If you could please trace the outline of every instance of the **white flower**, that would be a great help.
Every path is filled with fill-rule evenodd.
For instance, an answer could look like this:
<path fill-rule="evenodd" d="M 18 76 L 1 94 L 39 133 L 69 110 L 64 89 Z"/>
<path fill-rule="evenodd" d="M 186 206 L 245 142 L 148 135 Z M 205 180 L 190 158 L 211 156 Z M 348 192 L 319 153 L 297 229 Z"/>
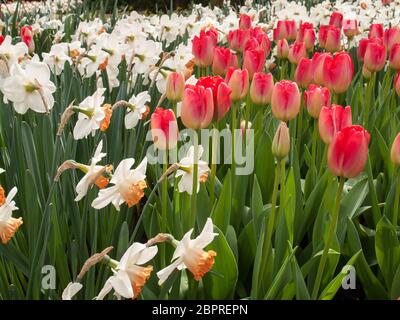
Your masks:
<path fill-rule="evenodd" d="M 68 55 L 68 45 L 65 43 L 60 43 L 52 46 L 50 52 L 48 53 L 43 53 L 43 62 L 47 64 L 52 70 L 55 70 L 56 75 L 60 75 L 61 73 L 64 69 L 65 62 L 67 62 L 71 65 L 71 59 Z"/>
<path fill-rule="evenodd" d="M 62 300 L 72 300 L 73 296 L 74 296 L 81 290 L 83 286 L 81 283 L 75 282 L 70 282 L 64 290 L 62 294 Z"/>
<path fill-rule="evenodd" d="M 11 190 L 5 200 L 3 199 L 4 203 L 0 207 L 0 239 L 3 244 L 7 244 L 8 242 L 14 235 L 22 224 L 22 218 L 17 219 L 12 217 L 12 212 L 19 209 L 15 206 L 15 202 L 13 199 L 17 192 L 17 188 L 15 187 L 11 189 Z M 1 191 L 4 192 L 4 190 Z"/>
<path fill-rule="evenodd" d="M 78 120 L 74 128 L 73 135 L 75 140 L 81 139 L 87 137 L 90 133 L 95 134 L 95 131 L 99 129 L 102 122 L 105 119 L 106 115 L 105 111 L 102 105 L 104 101 L 104 96 L 105 88 L 99 88 L 93 95 L 86 98 L 80 103 L 78 108 L 79 112 Z"/>
<path fill-rule="evenodd" d="M 148 92 L 149 91 L 144 91 L 135 96 L 134 94 L 128 101 L 131 106 L 131 107 L 127 108 L 127 113 L 125 116 L 125 125 L 126 129 L 130 129 L 134 128 L 137 124 L 139 120 L 141 120 L 143 115 L 146 111 L 147 110 L 146 103 L 150 102 L 151 98 Z"/>
<path fill-rule="evenodd" d="M 200 144 L 198 147 L 198 156 L 196 161 L 194 155 L 194 147 L 192 146 L 189 148 L 187 154 L 179 163 L 180 168 L 177 170 L 176 177 L 181 177 L 178 186 L 179 192 L 183 192 L 185 191 L 191 195 L 193 191 L 193 179 L 194 163 L 197 162 L 198 164 L 198 175 L 197 188 L 196 193 L 198 193 L 200 189 L 200 182 L 204 182 L 207 181 L 209 168 L 207 162 L 200 160 L 204 150 Z"/>
<path fill-rule="evenodd" d="M 116 295 L 129 299 L 135 299 L 140 293 L 142 288 L 150 276 L 150 275 L 154 267 L 150 266 L 142 267 L 141 265 L 145 264 L 157 254 L 158 248 L 155 246 L 148 247 L 144 244 L 138 243 L 133 243 L 128 249 L 122 257 L 115 270 L 113 270 L 114 274 L 106 282 L 106 283 L 96 299 L 101 300 L 114 288 Z"/>
<path fill-rule="evenodd" d="M 79 69 L 80 74 L 86 77 L 90 77 L 100 68 L 104 68 L 104 70 L 108 63 L 108 54 L 104 51 L 102 50 L 100 46 L 93 46 L 85 55 L 81 60 L 78 66 L 78 71 Z"/>
<path fill-rule="evenodd" d="M 5 79 L 1 88 L 6 99 L 12 101 L 16 112 L 24 114 L 29 108 L 36 112 L 42 113 L 47 112 L 54 106 L 54 99 L 52 94 L 56 89 L 54 84 L 50 80 L 50 72 L 48 66 L 41 62 L 31 62 L 23 69 L 19 64 L 12 64 L 10 71 L 10 77 Z"/>
<path fill-rule="evenodd" d="M 103 143 L 101 140 L 97 147 L 94 155 L 91 161 L 90 166 L 85 166 L 84 170 L 88 170 L 84 176 L 79 182 L 76 187 L 77 196 L 74 201 L 80 201 L 87 193 L 90 186 L 94 183 L 97 183 L 94 180 L 99 173 L 103 166 L 99 165 L 95 165 L 107 154 L 101 152 L 103 147 Z"/>
<path fill-rule="evenodd" d="M 135 50 L 135 55 L 133 59 L 134 64 L 133 69 L 136 72 L 140 74 L 146 73 L 148 71 L 149 67 L 155 65 L 159 60 L 159 56 L 162 51 L 160 43 L 155 42 L 151 40 L 147 40 L 149 41 L 137 42 Z"/>
<path fill-rule="evenodd" d="M 213 221 L 209 217 L 200 235 L 194 239 L 190 239 L 193 229 L 189 231 L 183 236 L 182 240 L 178 243 L 172 258 L 172 263 L 168 266 L 157 273 L 159 280 L 159 285 L 162 285 L 168 278 L 175 269 L 182 270 L 187 268 L 194 276 L 195 280 L 199 281 L 202 276 L 209 271 L 214 263 L 216 253 L 211 250 L 207 252 L 203 250 L 207 245 L 211 243 L 217 234 L 213 232 Z"/>
<path fill-rule="evenodd" d="M 20 42 L 15 45 L 12 44 L 12 40 L 11 36 L 7 35 L 4 39 L 4 40 L 0 46 L 0 55 L 1 55 L 7 60 L 8 64 L 8 68 L 10 68 L 13 64 L 18 62 L 18 60 L 28 54 L 28 48 L 24 42 Z"/>
<path fill-rule="evenodd" d="M 147 186 L 145 181 L 146 175 L 145 175 L 147 167 L 147 158 L 145 157 L 136 169 L 131 169 L 135 161 L 133 158 L 130 158 L 122 160 L 116 169 L 110 182 L 113 186 L 100 190 L 97 198 L 92 203 L 92 208 L 99 209 L 106 207 L 111 202 L 119 212 L 119 210 L 122 203 L 126 202 L 129 207 L 137 204 L 144 195 L 143 191 Z"/>

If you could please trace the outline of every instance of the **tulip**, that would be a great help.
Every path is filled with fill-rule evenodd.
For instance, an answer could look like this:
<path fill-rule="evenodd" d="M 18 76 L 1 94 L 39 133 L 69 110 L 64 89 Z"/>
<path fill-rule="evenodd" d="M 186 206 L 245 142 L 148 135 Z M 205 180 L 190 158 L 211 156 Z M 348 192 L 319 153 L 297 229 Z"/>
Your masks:
<path fill-rule="evenodd" d="M 224 79 L 219 76 L 206 76 L 208 77 L 203 77 L 198 80 L 196 85 L 211 89 L 213 94 L 214 114 L 214 118 L 218 121 L 222 119 L 222 118 L 227 112 L 230 108 L 231 104 L 231 90 L 224 80 Z"/>
<path fill-rule="evenodd" d="M 368 147 L 370 139 L 369 133 L 361 126 L 353 125 L 344 128 L 336 133 L 328 150 L 328 167 L 332 173 L 338 176 L 346 178 L 352 178 L 358 176 L 363 170 L 368 158 Z"/>
<path fill-rule="evenodd" d="M 392 46 L 392 50 L 391 48 L 389 58 L 389 63 L 390 67 L 397 70 L 400 69 L 400 43 Z"/>
<path fill-rule="evenodd" d="M 242 70 L 237 68 L 229 68 L 226 74 L 225 81 L 228 84 L 232 91 L 232 93 L 231 97 L 232 101 L 235 101 L 243 99 L 246 95 L 249 87 L 249 74 L 247 70 L 247 69 Z"/>
<path fill-rule="evenodd" d="M 281 80 L 274 85 L 272 92 L 271 101 L 272 111 L 274 116 L 278 119 L 285 122 L 295 118 L 298 114 L 300 110 L 301 96 L 297 84 L 293 82 L 286 80 Z"/>
<path fill-rule="evenodd" d="M 310 84 L 308 88 L 304 93 L 305 104 L 308 112 L 310 116 L 316 119 L 319 118 L 322 107 L 330 107 L 330 94 L 329 90 L 325 87 L 318 86 L 314 84 Z"/>
<path fill-rule="evenodd" d="M 288 58 L 291 63 L 298 64 L 301 58 L 303 58 L 307 56 L 306 48 L 304 42 L 297 42 L 289 46 L 289 53 Z"/>
<path fill-rule="evenodd" d="M 375 38 L 369 39 L 363 38 L 365 39 L 361 39 L 359 43 L 359 47 L 357 49 L 357 58 L 361 61 L 363 61 L 367 47 L 369 44 L 370 43 L 375 43 L 381 45 L 383 45 L 383 40 L 380 38 Z"/>
<path fill-rule="evenodd" d="M 247 41 L 244 47 L 244 52 L 248 50 L 256 50 L 260 48 L 260 47 L 259 43 L 255 37 L 250 37 Z"/>
<path fill-rule="evenodd" d="M 368 36 L 368 38 L 382 38 L 384 33 L 383 26 L 382 24 L 371 24 Z"/>
<path fill-rule="evenodd" d="M 381 1 L 383 5 L 387 5 L 393 2 L 393 0 L 381 0 Z"/>
<path fill-rule="evenodd" d="M 395 78 L 394 83 L 394 89 L 398 96 L 400 97 L 400 69 L 399 71 Z"/>
<path fill-rule="evenodd" d="M 332 58 L 332 55 L 328 53 L 315 53 L 313 56 L 312 61 L 313 79 L 315 83 L 319 85 L 323 85 L 324 83 L 324 62 L 327 57 Z"/>
<path fill-rule="evenodd" d="M 301 58 L 298 65 L 297 66 L 295 71 L 294 78 L 296 82 L 300 87 L 305 88 L 311 83 L 313 79 L 312 60 L 307 58 Z"/>
<path fill-rule="evenodd" d="M 254 37 L 258 41 L 260 48 L 262 48 L 265 54 L 265 57 L 268 57 L 271 51 L 271 44 L 267 34 L 265 32 L 261 31 L 262 32 L 257 32 Z M 254 29 L 257 30 L 257 28 Z"/>
<path fill-rule="evenodd" d="M 278 41 L 277 46 L 277 57 L 281 59 L 284 59 L 288 57 L 289 53 L 289 45 L 286 39 L 282 39 Z"/>
<path fill-rule="evenodd" d="M 167 99 L 174 102 L 178 102 L 182 100 L 183 93 L 185 85 L 185 80 L 184 75 L 180 72 L 174 71 L 176 72 L 172 72 L 168 75 L 166 87 L 166 95 Z"/>
<path fill-rule="evenodd" d="M 289 129 L 287 126 L 286 122 L 281 121 L 279 126 L 275 134 L 272 144 L 272 151 L 273 155 L 278 159 L 276 160 L 281 160 L 285 158 L 289 153 L 290 149 L 290 140 Z"/>
<path fill-rule="evenodd" d="M 329 25 L 324 31 L 320 32 L 321 39 L 323 44 L 323 47 L 329 52 L 335 52 L 340 51 L 341 48 L 340 29 L 333 26 Z"/>
<path fill-rule="evenodd" d="M 250 30 L 249 30 L 235 29 L 237 30 L 233 30 L 229 31 L 227 38 L 230 48 L 231 48 L 236 51 L 243 52 L 244 48 L 244 47 L 246 43 L 250 37 Z"/>
<path fill-rule="evenodd" d="M 391 149 L 391 160 L 396 166 L 400 166 L 400 133 L 398 133 L 393 142 Z"/>
<path fill-rule="evenodd" d="M 239 23 L 239 29 L 250 29 L 251 27 L 251 17 L 249 15 L 245 14 L 240 14 Z"/>
<path fill-rule="evenodd" d="M 265 62 L 265 54 L 263 50 L 262 49 L 259 49 L 255 50 L 246 50 L 244 54 L 243 63 L 243 69 L 247 69 L 249 74 L 250 79 L 252 78 L 255 72 L 260 72 L 263 70 Z"/>
<path fill-rule="evenodd" d="M 273 77 L 271 73 L 266 74 L 264 73 L 255 73 L 252 80 L 250 87 L 250 97 L 252 102 L 257 105 L 264 105 L 270 103 L 271 101 L 272 90 L 274 85 Z"/>
<path fill-rule="evenodd" d="M 333 92 L 337 94 L 342 93 L 346 91 L 350 85 L 352 81 L 354 72 L 354 68 L 352 60 L 349 54 L 345 52 L 341 52 L 333 57 L 326 57 L 324 61 L 323 68 L 323 79 L 324 85 L 330 89 L 332 93 Z"/>
<path fill-rule="evenodd" d="M 225 75 L 226 71 L 229 67 L 237 67 L 238 63 L 236 54 L 233 54 L 229 48 L 220 47 L 216 47 L 214 50 L 213 62 L 212 67 L 212 71 L 216 74 L 223 76 Z"/>
<path fill-rule="evenodd" d="M 275 42 L 282 39 L 293 40 L 297 39 L 296 38 L 297 33 L 296 24 L 294 20 L 279 20 L 276 27 L 273 31 L 273 38 Z"/>
<path fill-rule="evenodd" d="M 307 50 L 312 51 L 313 51 L 315 42 L 315 37 L 316 39 L 314 28 L 312 23 L 309 23 L 305 22 L 300 25 L 296 40 L 296 42 L 304 42 Z"/>
<path fill-rule="evenodd" d="M 207 127 L 211 122 L 213 118 L 214 112 L 213 93 L 211 89 L 200 86 L 187 85 L 184 91 L 182 102 L 181 111 L 181 118 L 184 125 L 188 128 L 196 130 Z"/>
<path fill-rule="evenodd" d="M 32 26 L 23 26 L 20 31 L 21 39 L 27 46 L 30 53 L 34 52 L 35 50 L 35 44 L 33 39 L 33 35 Z"/>
<path fill-rule="evenodd" d="M 152 136 L 154 143 L 157 148 L 162 150 L 171 149 L 175 147 L 177 143 L 178 133 L 178 128 L 177 123 L 174 112 L 170 109 L 165 109 L 157 107 L 154 111 L 151 117 L 151 128 Z"/>
<path fill-rule="evenodd" d="M 386 60 L 386 50 L 385 46 L 379 44 L 374 42 L 370 42 L 367 46 L 364 57 L 364 64 L 367 69 L 372 72 L 375 72 L 380 70 L 384 67 Z"/>
<path fill-rule="evenodd" d="M 335 27 L 340 29 L 342 28 L 343 18 L 343 14 L 337 11 L 332 13 L 330 18 L 329 25 L 331 25 L 335 26 Z"/>
<path fill-rule="evenodd" d="M 351 39 L 355 38 L 353 37 L 359 33 L 358 28 L 358 23 L 356 19 L 345 19 L 343 25 L 343 31 L 347 38 Z"/>
<path fill-rule="evenodd" d="M 205 33 L 201 33 L 200 36 L 195 36 L 192 41 L 192 53 L 194 57 L 196 65 L 202 67 L 206 67 L 211 65 L 213 59 L 214 49 L 216 45 L 215 40 L 212 36 L 206 35 Z"/>
<path fill-rule="evenodd" d="M 343 107 L 339 105 L 333 105 L 330 107 L 323 106 L 320 112 L 318 123 L 319 131 L 321 138 L 325 144 L 329 144 L 332 142 L 333 138 L 336 133 L 344 128 L 352 125 L 352 115 L 350 106 Z"/>
<path fill-rule="evenodd" d="M 394 26 L 396 27 L 389 28 L 384 31 L 384 35 L 383 40 L 384 40 L 384 44 L 389 52 L 392 48 L 394 44 L 399 43 L 400 43 L 400 27 L 398 26 Z"/>

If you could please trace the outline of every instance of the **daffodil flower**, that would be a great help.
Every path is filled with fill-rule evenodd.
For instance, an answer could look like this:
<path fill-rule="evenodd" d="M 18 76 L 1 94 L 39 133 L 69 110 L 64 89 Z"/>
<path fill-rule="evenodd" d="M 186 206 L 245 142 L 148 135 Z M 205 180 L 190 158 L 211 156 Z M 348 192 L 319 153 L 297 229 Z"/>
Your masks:
<path fill-rule="evenodd" d="M 72 300 L 73 297 L 81 290 L 83 286 L 81 283 L 77 282 L 70 282 L 64 290 L 62 294 L 62 300 Z"/>
<path fill-rule="evenodd" d="M 12 211 L 19 209 L 15 206 L 15 202 L 13 200 L 17 192 L 17 187 L 12 188 L 8 195 L 6 199 L 4 199 L 4 191 L 1 186 L 0 199 L 0 204 L 1 202 L 0 211 L 0 239 L 3 244 L 7 244 L 17 231 L 22 224 L 23 223 L 22 218 L 12 218 Z"/>
<path fill-rule="evenodd" d="M 150 102 L 151 98 L 147 90 L 142 92 L 140 92 L 137 96 L 133 95 L 129 100 L 128 102 L 130 106 L 130 107 L 127 108 L 127 112 L 125 116 L 125 125 L 126 129 L 130 129 L 135 128 L 139 120 L 141 120 L 143 116 L 146 112 L 147 111 L 146 102 Z"/>

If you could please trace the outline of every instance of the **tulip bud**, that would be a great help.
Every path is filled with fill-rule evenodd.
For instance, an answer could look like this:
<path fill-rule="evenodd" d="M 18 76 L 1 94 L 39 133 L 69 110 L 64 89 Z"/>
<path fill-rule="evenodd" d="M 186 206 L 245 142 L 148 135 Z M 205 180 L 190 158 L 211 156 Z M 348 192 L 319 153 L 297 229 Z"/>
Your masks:
<path fill-rule="evenodd" d="M 325 50 L 332 53 L 342 50 L 341 49 L 341 41 L 340 34 L 341 36 L 340 30 L 339 28 L 332 26 L 328 26 L 325 33 L 323 35 L 324 37 L 323 41 Z"/>
<path fill-rule="evenodd" d="M 267 57 L 268 57 L 270 53 L 271 49 L 271 44 L 267 34 L 266 34 L 263 32 L 259 32 L 255 34 L 255 38 L 257 41 L 259 45 L 259 47 L 263 49 L 266 58 Z M 257 30 L 257 28 L 254 28 L 254 30 Z"/>
<path fill-rule="evenodd" d="M 275 134 L 272 144 L 272 152 L 275 157 L 279 160 L 281 160 L 285 158 L 289 153 L 290 149 L 290 140 L 289 129 L 287 126 L 286 122 L 281 121 L 279 126 Z"/>
<path fill-rule="evenodd" d="M 382 38 L 383 36 L 384 31 L 383 30 L 383 25 L 381 24 L 371 24 L 370 26 L 369 35 L 368 33 L 368 38 Z"/>
<path fill-rule="evenodd" d="M 343 14 L 337 11 L 332 13 L 330 18 L 329 25 L 332 25 L 336 27 L 337 28 L 341 29 L 342 27 L 343 18 Z"/>
<path fill-rule="evenodd" d="M 289 46 L 289 53 L 288 58 L 290 62 L 294 64 L 298 64 L 301 58 L 305 58 L 307 55 L 306 48 L 304 42 L 297 42 Z"/>
<path fill-rule="evenodd" d="M 354 125 L 342 129 L 336 133 L 328 150 L 328 168 L 335 175 L 347 178 L 352 178 L 358 176 L 363 171 L 368 158 L 368 147 L 370 139 L 369 133 L 361 126 Z"/>
<path fill-rule="evenodd" d="M 395 78 L 394 83 L 394 89 L 398 96 L 400 97 L 400 69 L 399 71 Z"/>
<path fill-rule="evenodd" d="M 308 88 L 304 93 L 305 104 L 308 112 L 312 118 L 318 119 L 321 111 L 322 107 L 330 107 L 330 94 L 329 90 L 325 87 L 321 87 L 314 84 L 310 84 Z"/>
<path fill-rule="evenodd" d="M 375 43 L 381 45 L 383 45 L 383 41 L 381 38 L 377 38 L 367 39 L 363 38 L 365 39 L 361 39 L 359 43 L 359 47 L 357 49 L 357 57 L 361 62 L 362 60 L 363 62 L 367 47 L 369 44 L 370 43 Z"/>
<path fill-rule="evenodd" d="M 384 36 L 383 38 L 385 47 L 386 47 L 389 53 L 395 43 L 400 43 L 400 27 L 398 26 L 394 26 L 396 27 L 389 28 L 384 31 Z"/>
<path fill-rule="evenodd" d="M 352 81 L 354 72 L 354 68 L 352 60 L 349 54 L 345 52 L 341 52 L 333 57 L 326 57 L 324 61 L 323 70 L 323 78 L 324 86 L 328 87 L 331 91 L 338 94 L 346 91 L 350 85 Z"/>
<path fill-rule="evenodd" d="M 211 122 L 213 118 L 214 112 L 213 93 L 210 88 L 205 88 L 202 86 L 197 85 L 195 86 L 191 85 L 187 85 L 184 91 L 181 108 L 181 118 L 184 125 L 188 128 L 196 130 L 207 127 Z"/>
<path fill-rule="evenodd" d="M 213 62 L 212 67 L 212 71 L 216 74 L 223 76 L 225 75 L 226 71 L 229 67 L 237 67 L 238 62 L 237 60 L 237 56 L 231 52 L 232 51 L 228 48 L 220 47 L 216 47 L 214 50 Z"/>
<path fill-rule="evenodd" d="M 391 160 L 396 166 L 400 166 L 400 133 L 398 133 L 393 142 L 391 149 Z"/>
<path fill-rule="evenodd" d="M 381 70 L 384 66 L 386 61 L 386 50 L 385 46 L 373 42 L 369 42 L 371 43 L 368 43 L 364 57 L 364 65 L 369 71 L 374 72 Z"/>
<path fill-rule="evenodd" d="M 263 70 L 265 62 L 265 56 L 264 51 L 260 48 L 261 49 L 253 50 L 246 50 L 244 54 L 243 65 L 243 69 L 247 69 L 250 79 L 252 78 L 255 72 L 260 72 Z"/>
<path fill-rule="evenodd" d="M 314 82 L 319 85 L 323 85 L 324 83 L 324 64 L 325 58 L 329 57 L 332 58 L 332 55 L 328 53 L 315 53 L 312 59 L 312 63 L 313 77 Z"/>
<path fill-rule="evenodd" d="M 330 144 L 335 134 L 339 131 L 344 128 L 352 125 L 352 115 L 350 106 L 343 107 L 339 105 L 333 105 L 330 107 L 322 107 L 319 117 L 318 125 L 321 138 L 325 144 Z"/>
<path fill-rule="evenodd" d="M 251 17 L 249 15 L 245 14 L 240 14 L 239 23 L 239 29 L 250 29 L 251 27 Z"/>
<path fill-rule="evenodd" d="M 248 69 L 241 70 L 237 68 L 229 68 L 226 74 L 225 82 L 228 84 L 232 91 L 232 93 L 231 97 L 232 101 L 235 101 L 243 99 L 246 95 L 249 88 L 249 74 L 247 70 Z"/>
<path fill-rule="evenodd" d="M 166 95 L 167 99 L 171 101 L 178 102 L 182 100 L 183 93 L 185 85 L 185 79 L 182 73 L 180 72 L 171 72 L 168 76 L 167 80 L 166 89 Z"/>
<path fill-rule="evenodd" d="M 356 19 L 346 19 L 348 20 L 344 20 L 343 27 L 343 31 L 347 38 L 352 39 L 359 33 L 358 28 L 358 23 Z"/>
<path fill-rule="evenodd" d="M 177 143 L 178 133 L 178 128 L 177 123 L 174 112 L 170 109 L 165 109 L 157 107 L 154 111 L 151 117 L 151 131 L 153 140 L 156 147 L 157 148 L 162 150 L 171 149 L 175 147 Z"/>
<path fill-rule="evenodd" d="M 197 66 L 204 67 L 210 66 L 212 63 L 214 49 L 216 45 L 214 38 L 203 33 L 201 33 L 200 36 L 195 36 L 192 41 L 192 53 L 195 59 L 195 63 Z"/>
<path fill-rule="evenodd" d="M 300 110 L 301 98 L 297 83 L 286 80 L 281 80 L 274 85 L 272 92 L 271 101 L 272 111 L 274 116 L 278 119 L 285 122 L 295 118 L 298 114 Z"/>
<path fill-rule="evenodd" d="M 400 43 L 398 43 L 393 45 L 391 51 L 390 49 L 389 62 L 390 67 L 397 70 L 400 69 Z"/>
<path fill-rule="evenodd" d="M 33 35 L 32 26 L 22 26 L 21 29 L 20 34 L 21 32 L 21 39 L 27 46 L 30 53 L 34 52 L 35 50 L 35 44 L 33 39 Z"/>
<path fill-rule="evenodd" d="M 312 51 L 313 51 L 315 42 L 315 33 L 314 28 L 312 23 L 305 22 L 300 24 L 299 30 L 297 35 L 296 42 L 304 42 L 307 50 Z"/>
<path fill-rule="evenodd" d="M 296 82 L 300 87 L 305 88 L 311 83 L 313 79 L 312 64 L 312 60 L 307 58 L 301 58 L 298 65 L 297 66 L 295 71 L 294 78 Z"/>
<path fill-rule="evenodd" d="M 284 59 L 288 57 L 289 53 L 289 45 L 286 39 L 282 39 L 278 41 L 277 46 L 277 57 L 281 59 Z"/>
<path fill-rule="evenodd" d="M 271 102 L 271 98 L 273 86 L 274 86 L 273 77 L 271 73 L 266 74 L 262 73 L 255 73 L 252 81 L 250 87 L 250 97 L 253 103 L 257 105 L 263 105 L 267 104 Z"/>
<path fill-rule="evenodd" d="M 250 30 L 248 29 L 244 30 L 240 29 L 235 29 L 237 30 L 233 30 L 229 31 L 227 38 L 230 48 L 231 48 L 236 51 L 243 52 L 246 43 L 250 37 Z"/>

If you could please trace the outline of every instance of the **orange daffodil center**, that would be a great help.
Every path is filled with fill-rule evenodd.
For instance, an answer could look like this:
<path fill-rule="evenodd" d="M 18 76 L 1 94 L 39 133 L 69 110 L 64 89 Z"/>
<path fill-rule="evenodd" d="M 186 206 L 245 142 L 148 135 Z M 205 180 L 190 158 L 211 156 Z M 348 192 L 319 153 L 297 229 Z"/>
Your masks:
<path fill-rule="evenodd" d="M 7 197 L 5 199 L 5 194 L 4 190 L 0 185 L 0 204 L 1 202 L 0 211 L 0 239 L 3 244 L 7 244 L 15 234 L 23 223 L 22 218 L 12 218 L 12 211 L 19 209 L 15 206 L 15 202 L 13 200 L 17 192 L 17 187 L 12 188 Z"/>

